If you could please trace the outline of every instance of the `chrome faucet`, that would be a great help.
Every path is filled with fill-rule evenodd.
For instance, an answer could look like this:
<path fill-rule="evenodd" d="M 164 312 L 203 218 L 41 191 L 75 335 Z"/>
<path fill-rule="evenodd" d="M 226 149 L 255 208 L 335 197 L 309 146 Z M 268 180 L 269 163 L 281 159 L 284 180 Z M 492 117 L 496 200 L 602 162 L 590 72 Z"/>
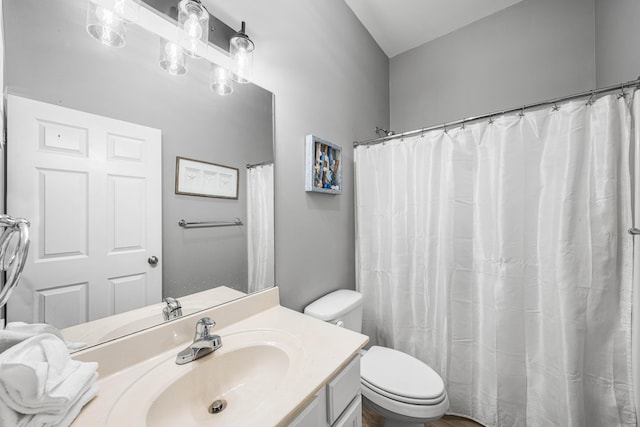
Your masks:
<path fill-rule="evenodd" d="M 193 361 L 213 352 L 222 346 L 222 341 L 219 335 L 210 334 L 210 330 L 214 328 L 216 324 L 209 316 L 199 319 L 196 325 L 194 340 L 190 346 L 178 353 L 176 360 L 176 364 L 182 365 Z"/>
<path fill-rule="evenodd" d="M 163 317 L 165 321 L 172 319 L 177 318 L 182 316 L 181 303 L 176 299 L 171 297 L 167 297 L 163 300 L 167 305 L 162 309 Z"/>

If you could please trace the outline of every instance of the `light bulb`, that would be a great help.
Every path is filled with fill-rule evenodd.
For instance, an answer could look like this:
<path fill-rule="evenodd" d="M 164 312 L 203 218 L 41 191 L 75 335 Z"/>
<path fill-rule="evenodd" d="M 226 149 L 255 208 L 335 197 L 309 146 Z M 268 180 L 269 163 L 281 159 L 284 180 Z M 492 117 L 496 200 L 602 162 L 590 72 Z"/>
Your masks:
<path fill-rule="evenodd" d="M 184 74 L 187 72 L 186 65 L 186 58 L 183 49 L 175 43 L 161 39 L 160 50 L 160 58 L 159 63 L 161 67 L 171 75 L 175 76 Z"/>
<path fill-rule="evenodd" d="M 117 19 L 123 20 L 126 22 L 137 22 L 139 19 L 139 13 L 141 0 L 88 0 L 97 6 L 109 11 L 116 16 Z"/>
<path fill-rule="evenodd" d="M 221 96 L 230 95 L 233 91 L 232 81 L 231 76 L 231 72 L 224 68 L 220 67 L 213 64 L 211 74 L 211 90 Z"/>
<path fill-rule="evenodd" d="M 206 43 L 208 39 L 209 23 L 209 15 L 205 8 L 199 1 L 191 0 L 181 0 L 178 6 L 178 22 L 180 30 L 178 37 L 178 44 L 184 48 L 186 54 L 193 57 L 197 57 L 199 48 L 201 43 Z"/>
<path fill-rule="evenodd" d="M 124 16 L 125 12 L 125 6 L 126 0 L 114 0 L 114 6 L 113 8 L 116 13 L 121 16 Z"/>
<path fill-rule="evenodd" d="M 248 79 L 249 69 L 248 71 L 249 65 L 249 59 L 247 52 L 244 50 L 242 50 L 237 53 L 236 60 L 237 72 L 236 76 L 237 81 L 244 83 L 244 82 L 250 80 Z"/>
<path fill-rule="evenodd" d="M 169 42 L 165 44 L 165 48 L 164 50 L 167 58 L 173 61 L 175 61 L 178 57 L 179 51 L 179 47 L 174 43 Z"/>
<path fill-rule="evenodd" d="M 113 26 L 117 19 L 116 14 L 111 10 L 98 6 L 95 13 L 98 20 L 105 26 Z"/>
<path fill-rule="evenodd" d="M 184 29 L 188 36 L 199 41 L 202 37 L 202 28 L 200 24 L 199 20 L 197 16 L 193 14 L 191 14 L 184 24 Z"/>

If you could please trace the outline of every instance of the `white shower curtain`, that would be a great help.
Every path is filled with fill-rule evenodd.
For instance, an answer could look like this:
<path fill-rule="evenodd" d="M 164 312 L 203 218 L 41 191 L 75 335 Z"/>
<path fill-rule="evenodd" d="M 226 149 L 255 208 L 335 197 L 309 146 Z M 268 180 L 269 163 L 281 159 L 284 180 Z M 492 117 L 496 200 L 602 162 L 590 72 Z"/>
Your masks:
<path fill-rule="evenodd" d="M 248 196 L 247 207 L 247 234 L 248 256 L 248 293 L 272 287 L 275 283 L 274 270 L 274 219 L 273 164 L 267 164 L 247 169 L 247 192 Z"/>
<path fill-rule="evenodd" d="M 418 357 L 443 375 L 451 403 L 451 413 L 467 416 L 490 426 L 630 426 L 636 423 L 631 364 L 631 307 L 632 239 L 626 232 L 632 223 L 629 158 L 632 118 L 626 99 L 608 94 L 589 106 L 582 100 L 561 104 L 557 111 L 546 109 L 505 116 L 445 132 L 440 129 L 407 139 L 356 149 L 357 280 L 364 297 L 364 330 L 374 343 L 393 347 Z"/>

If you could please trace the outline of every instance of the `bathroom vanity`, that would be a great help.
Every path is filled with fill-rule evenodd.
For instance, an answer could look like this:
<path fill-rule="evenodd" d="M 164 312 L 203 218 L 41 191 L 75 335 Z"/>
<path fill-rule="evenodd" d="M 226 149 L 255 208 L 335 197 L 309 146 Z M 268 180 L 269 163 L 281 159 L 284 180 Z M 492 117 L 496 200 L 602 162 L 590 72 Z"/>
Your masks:
<path fill-rule="evenodd" d="M 78 427 L 135 425 L 159 427 L 173 425 L 196 426 L 202 425 L 231 426 L 361 426 L 361 413 L 359 352 L 368 340 L 366 336 L 320 321 L 280 306 L 278 288 L 273 288 L 73 354 L 74 359 L 99 362 L 98 396 L 86 406 L 72 425 Z M 175 364 L 176 355 L 192 344 L 195 324 L 201 317 L 211 317 L 217 324 L 213 332 L 222 338 L 222 347 L 214 352 L 184 365 Z"/>

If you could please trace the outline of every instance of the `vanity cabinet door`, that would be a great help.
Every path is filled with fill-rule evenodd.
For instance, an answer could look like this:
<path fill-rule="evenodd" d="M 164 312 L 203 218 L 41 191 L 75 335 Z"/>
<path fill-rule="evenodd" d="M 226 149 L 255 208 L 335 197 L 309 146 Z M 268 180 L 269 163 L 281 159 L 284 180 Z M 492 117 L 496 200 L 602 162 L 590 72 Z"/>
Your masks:
<path fill-rule="evenodd" d="M 360 388 L 360 355 L 357 355 L 354 359 L 315 395 L 313 399 L 288 426 L 292 427 L 362 427 L 362 412 Z"/>
<path fill-rule="evenodd" d="M 327 393 L 327 420 L 331 426 L 335 423 L 347 407 L 360 392 L 361 383 L 360 380 L 360 355 L 357 355 L 341 372 L 337 374 L 335 378 L 328 383 L 326 387 Z"/>
<path fill-rule="evenodd" d="M 362 399 L 360 393 L 356 397 L 347 408 L 338 420 L 332 427 L 362 427 Z"/>

